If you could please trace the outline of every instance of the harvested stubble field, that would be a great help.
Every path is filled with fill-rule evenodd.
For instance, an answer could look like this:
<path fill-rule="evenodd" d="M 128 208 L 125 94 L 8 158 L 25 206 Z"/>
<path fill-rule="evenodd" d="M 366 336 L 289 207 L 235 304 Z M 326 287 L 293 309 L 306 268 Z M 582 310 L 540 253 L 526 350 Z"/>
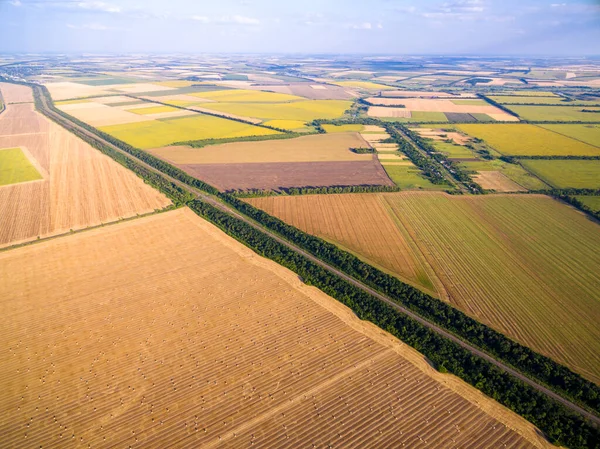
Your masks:
<path fill-rule="evenodd" d="M 458 132 L 452 131 L 447 131 L 443 129 L 425 128 L 416 128 L 413 130 L 423 137 L 428 138 L 435 140 L 451 140 L 458 145 L 464 145 L 468 143 L 471 139 L 467 136 Z"/>
<path fill-rule="evenodd" d="M 148 120 L 141 122 L 100 127 L 101 130 L 137 148 L 146 149 L 165 146 L 175 142 L 192 140 L 215 139 L 276 134 L 280 132 L 209 115 L 198 114 L 190 117 L 158 120 Z"/>
<path fill-rule="evenodd" d="M 501 172 L 491 170 L 489 171 L 481 171 L 472 177 L 475 182 L 479 184 L 482 188 L 494 190 L 498 192 L 514 192 L 527 191 L 526 189 L 510 179 Z"/>
<path fill-rule="evenodd" d="M 259 256 L 185 208 L 0 254 L 0 263 L 7 268 L 0 274 L 1 313 L 6 319 L 0 335 L 4 350 L 0 356 L 2 435 L 6 447 L 164 447 L 167 443 L 182 447 L 259 447 L 325 445 L 362 447 L 366 444 L 389 447 L 550 447 L 531 425 L 456 378 L 436 372 L 416 352 L 369 323 L 359 321 L 351 311 L 314 288 L 303 285 L 293 273 Z M 43 323 L 32 330 L 31 323 Z"/>
<path fill-rule="evenodd" d="M 304 187 L 339 186 L 370 185 L 394 185 L 375 156 L 369 153 L 371 160 L 352 161 L 300 162 L 258 163 L 200 164 L 183 164 L 177 165 L 192 176 L 196 177 L 224 191 L 257 189 L 276 190 L 280 188 Z"/>
<path fill-rule="evenodd" d="M 362 223 L 355 218 L 349 222 L 342 220 L 343 216 L 354 217 L 360 212 L 348 199 L 325 218 L 340 228 L 334 231 L 343 246 L 350 246 L 345 231 L 350 224 L 356 232 L 367 228 L 370 235 L 359 238 L 386 242 L 402 238 L 406 239 L 405 247 L 418 248 L 418 253 L 432 268 L 435 275 L 431 278 L 434 285 L 444 285 L 440 295 L 465 312 L 535 350 L 551 357 L 595 382 L 600 381 L 600 329 L 597 325 L 600 319 L 600 242 L 597 225 L 574 209 L 545 196 L 535 195 L 491 195 L 483 197 L 459 197 L 433 192 L 404 192 L 398 193 L 375 194 L 393 213 L 392 217 L 398 228 L 394 233 L 379 231 L 377 227 L 369 227 L 370 219 Z M 280 206 L 275 210 L 268 203 L 260 204 L 268 212 L 288 211 L 281 218 L 302 229 L 309 230 L 308 224 L 326 219 L 314 213 L 315 207 L 304 201 L 302 208 Z M 390 271 L 395 269 L 382 255 L 368 255 Z M 296 197 L 280 197 L 272 199 L 254 199 L 250 201 L 297 202 Z M 366 257 L 368 249 L 355 247 L 355 251 Z M 349 204 L 349 210 L 339 211 L 342 204 Z M 317 196 L 311 196 L 314 202 L 324 201 Z M 399 275 L 406 277 L 406 271 L 399 271 Z"/>
<path fill-rule="evenodd" d="M 470 135 L 486 141 L 489 145 L 502 154 L 514 156 L 565 156 L 569 155 L 592 156 L 600 155 L 600 148 L 585 143 L 556 133 L 532 124 L 489 124 L 463 124 L 457 125 L 460 130 Z"/>
<path fill-rule="evenodd" d="M 0 115 L 0 148 L 24 147 L 35 161 L 39 171 L 43 174 L 45 179 L 38 182 L 9 185 L 0 188 L 0 246 L 7 246 L 16 243 L 87 227 L 153 211 L 167 206 L 170 201 L 131 172 L 102 154 L 61 127 L 49 121 L 43 116 L 33 110 L 33 104 L 8 105 L 6 112 Z M 5 97 L 10 96 L 12 85 L 3 83 L 0 87 Z M 29 100 L 33 101 L 30 89 Z"/>
<path fill-rule="evenodd" d="M 152 153 L 175 164 L 207 164 L 240 163 L 291 162 L 357 161 L 368 161 L 372 159 L 372 154 L 359 154 L 352 152 L 349 148 L 369 148 L 368 143 L 357 133 L 338 133 L 334 134 L 319 134 L 299 137 L 292 139 L 243 142 L 235 142 L 198 148 L 193 148 L 185 146 L 170 146 L 149 150 Z"/>
<path fill-rule="evenodd" d="M 526 168 L 548 184 L 557 188 L 567 188 L 596 189 L 600 188 L 600 160 L 525 160 L 521 162 Z"/>

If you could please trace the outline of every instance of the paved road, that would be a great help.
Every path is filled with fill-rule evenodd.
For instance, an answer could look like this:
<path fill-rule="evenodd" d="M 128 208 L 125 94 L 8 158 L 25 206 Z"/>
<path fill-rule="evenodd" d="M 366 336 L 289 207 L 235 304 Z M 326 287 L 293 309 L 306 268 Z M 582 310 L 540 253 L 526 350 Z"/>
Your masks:
<path fill-rule="evenodd" d="M 553 399 L 563 404 L 572 410 L 584 416 L 596 424 L 600 424 L 600 418 L 559 395 L 492 357 L 486 353 L 464 341 L 435 324 L 430 322 L 384 295 L 326 263 L 267 229 L 213 197 L 199 190 L 189 186 L 165 174 L 101 138 L 95 134 L 57 114 L 49 109 L 43 94 L 41 98 L 46 114 L 54 118 L 60 123 L 65 123 L 97 141 L 114 149 L 140 164 L 168 179 L 179 186 L 196 195 L 196 197 L 241 220 L 322 267 L 335 274 L 346 281 L 368 293 L 422 324 L 442 336 L 455 342 L 473 354 L 482 358 Z"/>

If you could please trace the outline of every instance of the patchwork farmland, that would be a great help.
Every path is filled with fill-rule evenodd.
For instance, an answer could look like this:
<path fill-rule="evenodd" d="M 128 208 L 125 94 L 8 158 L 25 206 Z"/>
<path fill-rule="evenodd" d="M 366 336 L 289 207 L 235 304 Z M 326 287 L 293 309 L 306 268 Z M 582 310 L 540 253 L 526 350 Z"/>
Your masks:
<path fill-rule="evenodd" d="M 416 278 L 407 271 L 408 262 L 398 263 L 394 258 L 401 258 L 430 266 L 434 273 L 429 276 L 434 286 L 444 286 L 437 293 L 455 306 L 526 345 L 561 362 L 594 381 L 600 379 L 598 342 L 600 338 L 595 322 L 599 319 L 600 263 L 596 224 L 569 207 L 544 196 L 526 196 L 454 197 L 439 193 L 408 192 L 404 193 L 372 194 L 371 204 L 379 204 L 376 210 L 387 210 L 394 229 L 369 225 L 377 223 L 367 214 L 361 219 L 361 200 L 348 198 L 359 195 L 256 198 L 247 201 L 299 228 L 334 241 L 403 278 Z M 565 311 L 562 300 L 565 296 L 571 298 L 569 309 Z M 557 327 L 555 321 L 558 315 L 562 321 L 573 325 Z"/>
<path fill-rule="evenodd" d="M 433 447 L 464 446 L 476 440 L 509 448 L 548 447 L 531 425 L 453 377 L 437 373 L 416 352 L 354 316 L 350 311 L 315 288 L 305 286 L 289 271 L 258 256 L 185 208 L 0 254 L 3 269 L 0 285 L 2 315 L 8 318 L 0 334 L 4 346 L 0 366 L 4 386 L 1 401 L 4 445 L 105 446 L 111 441 L 134 447 L 152 447 L 177 442 L 178 447 L 320 445 L 360 446 L 366 441 L 385 446 L 415 446 L 424 442 Z M 45 323 L 32 332 L 28 329 L 31 322 Z"/>
<path fill-rule="evenodd" d="M 42 178 L 37 181 L 0 186 L 0 247 L 42 237 L 53 235 L 154 211 L 168 206 L 171 201 L 145 183 L 131 172 L 113 161 L 67 131 L 33 110 L 33 100 L 30 88 L 0 82 L 0 89 L 8 103 L 6 111 L 0 115 L 0 148 L 25 148 Z"/>

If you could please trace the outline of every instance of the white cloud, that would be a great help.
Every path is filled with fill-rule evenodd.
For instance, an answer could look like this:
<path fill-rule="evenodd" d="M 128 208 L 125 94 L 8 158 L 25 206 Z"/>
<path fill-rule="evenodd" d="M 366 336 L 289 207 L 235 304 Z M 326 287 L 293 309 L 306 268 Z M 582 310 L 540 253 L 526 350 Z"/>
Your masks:
<path fill-rule="evenodd" d="M 204 16 L 195 15 L 191 17 L 192 20 L 197 21 L 203 23 L 209 23 L 210 21 L 210 19 L 208 17 Z"/>
<path fill-rule="evenodd" d="M 121 8 L 118 6 L 110 4 L 100 1 L 83 1 L 75 3 L 78 8 L 91 11 L 97 11 L 111 13 L 118 13 L 122 12 Z"/>
<path fill-rule="evenodd" d="M 362 22 L 364 23 L 357 24 L 353 24 L 349 25 L 350 28 L 355 29 L 368 30 L 372 29 L 372 24 L 369 22 Z"/>
<path fill-rule="evenodd" d="M 66 24 L 67 28 L 74 29 L 88 30 L 99 31 L 104 31 L 110 29 L 106 26 L 101 24 L 94 23 L 90 23 L 92 24 L 84 24 L 80 25 Z"/>
<path fill-rule="evenodd" d="M 17 7 L 22 6 L 22 4 L 20 0 L 11 0 L 9 3 L 13 6 Z"/>
<path fill-rule="evenodd" d="M 235 15 L 230 18 L 229 19 L 230 22 L 239 24 L 250 25 L 257 25 L 261 23 L 258 19 L 250 17 L 238 15 Z"/>

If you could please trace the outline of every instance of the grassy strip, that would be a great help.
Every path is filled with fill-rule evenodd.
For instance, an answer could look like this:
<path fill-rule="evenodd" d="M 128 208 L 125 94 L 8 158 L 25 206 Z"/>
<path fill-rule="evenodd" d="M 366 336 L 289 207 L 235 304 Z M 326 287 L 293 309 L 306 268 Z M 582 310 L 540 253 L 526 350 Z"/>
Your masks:
<path fill-rule="evenodd" d="M 274 140 L 290 139 L 308 135 L 315 133 L 293 133 L 289 132 L 284 134 L 274 134 L 259 136 L 251 136 L 216 139 L 208 139 L 184 141 L 176 142 L 169 145 L 172 146 L 176 146 L 185 145 L 194 148 L 202 148 L 206 146 L 235 142 L 257 141 Z"/>
<path fill-rule="evenodd" d="M 256 252 L 297 273 L 306 284 L 315 286 L 353 310 L 360 319 L 370 321 L 403 341 L 425 355 L 442 372 L 449 372 L 456 375 L 494 399 L 527 419 L 543 430 L 553 442 L 575 448 L 597 447 L 600 443 L 600 433 L 589 422 L 557 402 L 501 370 L 494 365 L 474 355 L 456 343 L 441 336 L 420 323 L 337 276 L 246 223 L 201 201 L 194 201 L 189 205 L 192 210 Z"/>

